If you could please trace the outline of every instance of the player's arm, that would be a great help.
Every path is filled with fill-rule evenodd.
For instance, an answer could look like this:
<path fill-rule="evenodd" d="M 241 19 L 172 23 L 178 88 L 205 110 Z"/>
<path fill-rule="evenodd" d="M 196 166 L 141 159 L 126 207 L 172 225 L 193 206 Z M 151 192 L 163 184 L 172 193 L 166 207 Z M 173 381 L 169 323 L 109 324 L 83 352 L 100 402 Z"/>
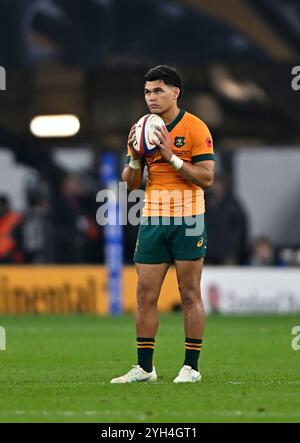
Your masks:
<path fill-rule="evenodd" d="M 138 155 L 134 151 L 131 147 L 132 145 L 132 140 L 134 132 L 135 125 L 133 125 L 129 133 L 128 140 L 128 144 L 130 151 L 128 154 L 129 162 L 124 168 L 122 175 L 122 181 L 127 182 L 128 188 L 130 190 L 138 189 L 142 182 L 143 177 L 142 173 L 141 162 Z"/>
<path fill-rule="evenodd" d="M 157 129 L 156 133 L 160 139 L 160 143 L 156 143 L 160 150 L 162 156 L 170 165 L 176 169 L 181 176 L 188 181 L 199 186 L 204 189 L 206 189 L 212 185 L 214 178 L 214 167 L 215 169 L 214 161 L 210 159 L 206 159 L 201 161 L 196 162 L 192 164 L 185 162 L 181 159 L 174 155 L 171 149 L 170 144 L 170 139 L 169 134 L 165 126 Z"/>
<path fill-rule="evenodd" d="M 212 160 L 206 160 L 204 161 L 198 162 L 194 164 L 186 163 L 188 162 L 183 162 L 182 167 L 178 171 L 179 174 L 188 181 L 199 186 L 204 189 L 209 188 L 213 183 L 214 178 L 215 162 Z"/>

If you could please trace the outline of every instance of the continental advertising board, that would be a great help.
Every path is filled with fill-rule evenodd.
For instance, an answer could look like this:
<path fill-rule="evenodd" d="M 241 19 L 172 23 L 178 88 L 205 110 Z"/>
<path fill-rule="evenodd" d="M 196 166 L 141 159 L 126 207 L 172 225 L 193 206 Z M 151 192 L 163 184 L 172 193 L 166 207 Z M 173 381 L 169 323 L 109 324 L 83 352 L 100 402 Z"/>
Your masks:
<path fill-rule="evenodd" d="M 0 314 L 29 313 L 84 313 L 107 314 L 109 310 L 108 275 L 104 266 L 39 266 L 35 267 L 25 266 L 0 266 Z M 300 270 L 296 268 L 292 269 L 284 268 L 258 268 L 212 267 L 206 266 L 203 271 L 202 286 L 202 296 L 207 313 L 231 314 L 262 313 L 290 313 L 300 312 Z M 159 309 L 162 313 L 180 309 L 180 299 L 175 269 L 171 267 L 164 282 L 159 302 Z M 136 304 L 136 290 L 137 278 L 135 268 L 131 266 L 124 266 L 122 276 L 123 282 L 122 307 L 125 312 L 134 312 Z"/>
<path fill-rule="evenodd" d="M 103 266 L 0 266 L 0 313 L 12 314 L 17 313 L 34 313 L 38 314 L 47 313 L 86 313 L 107 314 L 109 310 L 109 286 L 107 269 Z M 122 305 L 124 312 L 133 312 L 135 308 L 137 278 L 135 268 L 131 266 L 123 267 L 123 284 Z M 159 305 L 160 311 L 169 311 L 179 303 L 179 298 L 174 270 L 171 270 L 163 286 Z"/>

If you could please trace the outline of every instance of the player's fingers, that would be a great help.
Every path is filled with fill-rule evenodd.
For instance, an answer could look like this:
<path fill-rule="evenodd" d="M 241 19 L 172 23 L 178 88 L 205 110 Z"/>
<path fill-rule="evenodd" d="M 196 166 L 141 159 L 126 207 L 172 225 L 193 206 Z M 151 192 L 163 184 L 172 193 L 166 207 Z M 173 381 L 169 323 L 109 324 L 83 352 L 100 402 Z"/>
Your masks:
<path fill-rule="evenodd" d="M 129 134 L 133 133 L 135 129 L 136 125 L 135 123 L 130 129 Z"/>
<path fill-rule="evenodd" d="M 168 142 L 169 138 L 169 134 L 167 129 L 166 126 L 163 126 L 158 128 L 160 131 L 160 132 L 162 135 L 165 141 Z"/>
<path fill-rule="evenodd" d="M 162 148 L 163 148 L 163 145 L 161 141 L 159 140 L 153 140 L 153 142 L 157 147 Z"/>
<path fill-rule="evenodd" d="M 157 137 L 158 137 L 161 142 L 165 141 L 165 136 L 159 129 L 161 128 L 159 128 L 155 130 L 155 133 Z"/>
<path fill-rule="evenodd" d="M 133 134 L 135 129 L 135 125 L 134 124 L 131 128 L 129 133 L 129 137 L 132 137 Z"/>
<path fill-rule="evenodd" d="M 170 139 L 169 131 L 168 131 L 166 126 L 164 126 L 163 129 L 165 136 L 166 140 L 169 141 Z"/>
<path fill-rule="evenodd" d="M 162 125 L 162 130 L 165 135 L 168 135 L 168 131 L 166 125 L 164 125 L 163 127 Z"/>
<path fill-rule="evenodd" d="M 130 130 L 128 137 L 128 144 L 131 146 L 134 136 L 135 127 L 136 125 L 134 124 Z"/>

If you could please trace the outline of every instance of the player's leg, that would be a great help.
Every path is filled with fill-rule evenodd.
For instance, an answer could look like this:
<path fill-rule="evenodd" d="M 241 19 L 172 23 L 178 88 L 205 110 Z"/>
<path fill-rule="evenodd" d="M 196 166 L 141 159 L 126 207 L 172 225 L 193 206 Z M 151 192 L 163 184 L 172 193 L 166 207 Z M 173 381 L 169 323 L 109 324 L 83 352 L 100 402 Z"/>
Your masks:
<path fill-rule="evenodd" d="M 205 313 L 201 297 L 200 284 L 204 259 L 200 258 L 195 260 L 176 260 L 175 262 L 178 284 L 183 307 L 185 338 L 185 359 L 181 370 L 178 377 L 174 380 L 175 382 L 194 381 L 200 381 L 201 377 L 198 367 L 198 361 L 202 345 L 202 341 L 205 325 Z"/>
<path fill-rule="evenodd" d="M 137 294 L 136 325 L 137 351 L 138 365 L 143 368 L 146 372 L 151 372 L 153 369 L 153 358 L 155 339 L 159 324 L 157 303 L 163 282 L 169 266 L 166 262 L 161 264 L 136 264 L 137 271 L 138 275 Z"/>
<path fill-rule="evenodd" d="M 159 218 L 142 218 L 138 236 L 134 258 L 138 275 L 137 294 L 136 328 L 137 340 L 138 364 L 148 372 L 152 369 L 152 359 L 153 355 L 155 338 L 158 327 L 158 315 L 157 304 L 161 288 L 171 260 L 170 254 L 165 239 L 164 226 L 161 225 Z"/>
<path fill-rule="evenodd" d="M 200 284 L 204 258 L 200 258 L 195 260 L 181 261 L 175 261 L 178 284 L 183 307 L 185 336 L 201 340 L 204 332 L 205 322 L 205 313 L 201 297 Z"/>
<path fill-rule="evenodd" d="M 137 294 L 136 326 L 137 340 L 137 357 L 138 363 L 133 369 L 123 376 L 111 380 L 111 383 L 125 383 L 151 381 L 157 381 L 157 376 L 156 371 L 153 365 L 153 357 L 155 338 L 158 327 L 158 315 L 157 304 L 161 288 L 169 266 L 167 263 L 155 264 L 138 264 L 137 262 L 136 267 L 138 275 Z"/>
<path fill-rule="evenodd" d="M 175 382 L 188 381 L 199 381 L 201 377 L 198 371 L 198 361 L 201 348 L 205 322 L 205 315 L 201 298 L 200 287 L 201 276 L 204 258 L 206 253 L 207 239 L 204 214 L 200 214 L 195 216 L 183 218 L 182 223 L 175 223 L 170 228 L 168 237 L 169 241 L 168 245 L 171 254 L 175 261 L 176 270 L 179 289 L 183 307 L 185 334 L 185 358 L 183 367 L 178 377 L 174 380 Z"/>
<path fill-rule="evenodd" d="M 137 299 L 136 322 L 136 327 L 137 337 L 155 337 L 158 329 L 158 313 L 157 304 L 161 288 L 169 266 L 169 263 L 154 264 L 146 264 L 136 263 L 136 267 L 138 276 L 137 289 Z"/>
<path fill-rule="evenodd" d="M 164 232 L 163 228 L 159 225 L 152 225 L 147 218 L 143 218 L 140 227 L 134 257 L 138 276 L 137 291 L 136 327 L 137 337 L 137 348 L 138 364 L 127 374 L 121 377 L 112 380 L 112 383 L 125 383 L 139 381 L 156 381 L 157 377 L 153 363 L 153 357 L 155 338 L 158 327 L 158 317 L 157 304 L 161 288 L 171 260 L 170 255 L 163 238 Z"/>

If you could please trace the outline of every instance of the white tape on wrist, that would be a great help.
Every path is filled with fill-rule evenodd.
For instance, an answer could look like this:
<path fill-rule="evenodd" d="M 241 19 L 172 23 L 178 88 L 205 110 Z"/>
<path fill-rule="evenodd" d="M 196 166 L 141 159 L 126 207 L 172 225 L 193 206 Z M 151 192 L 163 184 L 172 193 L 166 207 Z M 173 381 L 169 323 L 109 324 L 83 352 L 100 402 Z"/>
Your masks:
<path fill-rule="evenodd" d="M 178 171 L 179 170 L 182 168 L 184 161 L 178 157 L 174 154 L 173 154 L 170 160 L 170 165 L 174 167 L 174 169 Z"/>
<path fill-rule="evenodd" d="M 140 161 L 138 160 L 134 160 L 131 155 L 129 165 L 132 169 L 138 170 L 136 169 L 140 169 Z"/>

